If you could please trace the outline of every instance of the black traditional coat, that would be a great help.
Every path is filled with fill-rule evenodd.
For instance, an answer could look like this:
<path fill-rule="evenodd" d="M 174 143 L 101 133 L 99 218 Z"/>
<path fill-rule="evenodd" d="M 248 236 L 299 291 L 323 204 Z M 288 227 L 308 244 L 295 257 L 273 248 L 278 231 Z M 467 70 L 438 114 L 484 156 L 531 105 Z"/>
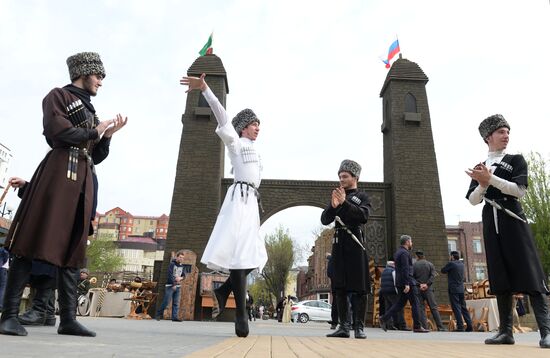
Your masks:
<path fill-rule="evenodd" d="M 493 294 L 501 294 L 513 292 L 530 293 L 538 292 L 543 293 L 548 293 L 544 274 L 529 225 L 507 214 L 501 210 L 497 210 L 498 234 L 495 225 L 493 206 L 486 203 L 482 212 L 484 243 L 486 253 L 490 287 Z M 519 185 L 527 187 L 528 183 L 528 173 L 527 164 L 522 155 L 512 155 L 506 154 L 496 168 L 492 174 L 508 181 L 514 182 Z M 489 186 L 485 196 L 525 219 L 524 213 L 520 202 L 516 197 L 504 194 L 497 188 Z M 479 184 L 476 180 L 472 180 L 466 196 L 467 199 Z"/>
<path fill-rule="evenodd" d="M 331 286 L 336 290 L 340 290 L 353 291 L 361 293 L 368 293 L 370 290 L 370 283 L 368 257 L 366 251 L 362 249 L 344 229 L 339 223 L 335 223 L 335 233 L 332 246 L 332 254 L 333 273 L 331 279 Z M 371 209 L 370 201 L 367 194 L 356 189 L 346 190 L 346 199 L 344 203 L 335 209 L 329 204 L 320 217 L 323 225 L 327 225 L 335 221 L 335 217 L 339 216 L 342 221 L 361 242 L 366 249 L 366 241 L 360 227 L 367 222 Z"/>
<path fill-rule="evenodd" d="M 93 163 L 99 163 L 108 156 L 110 138 L 98 139 L 98 132 L 94 128 L 98 122 L 93 113 L 84 107 L 85 122 L 80 127 L 75 127 L 69 118 L 68 106 L 79 99 L 66 89 L 55 88 L 43 99 L 43 133 L 51 149 L 39 165 L 31 180 L 27 185 L 21 202 L 9 231 L 6 244 L 11 253 L 31 259 L 42 260 L 60 267 L 83 267 L 91 215 L 95 198 L 94 193 Z M 81 148 L 76 169 L 76 180 L 68 179 L 69 150 L 71 146 Z M 84 147 L 89 152 L 90 160 L 83 153 Z"/>

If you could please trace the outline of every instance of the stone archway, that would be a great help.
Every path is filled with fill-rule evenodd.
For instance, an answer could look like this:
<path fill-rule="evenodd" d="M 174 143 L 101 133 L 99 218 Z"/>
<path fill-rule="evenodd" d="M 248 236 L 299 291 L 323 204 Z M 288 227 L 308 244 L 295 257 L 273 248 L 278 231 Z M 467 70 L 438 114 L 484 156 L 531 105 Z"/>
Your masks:
<path fill-rule="evenodd" d="M 261 184 L 260 189 L 264 211 L 260 216 L 261 224 L 275 214 L 290 207 L 305 205 L 324 209 L 328 202 L 331 190 L 339 185 L 337 181 L 286 180 L 264 179 Z M 390 196 L 390 185 L 383 183 L 373 183 L 359 182 L 359 188 L 367 192 L 371 201 L 373 211 L 364 229 L 367 241 L 367 249 L 370 258 L 374 259 L 377 264 L 383 265 L 394 248 L 391 244 L 391 240 L 388 240 L 391 229 L 389 219 L 391 215 L 391 207 L 388 200 Z M 233 179 L 223 179 L 221 183 L 222 197 L 224 197 L 228 187 L 233 183 Z"/>
<path fill-rule="evenodd" d="M 437 267 L 441 267 L 447 259 L 447 244 L 445 238 L 445 227 L 429 110 L 425 86 L 428 78 L 416 63 L 399 58 L 388 72 L 380 94 L 383 104 L 382 133 L 384 141 L 384 183 L 360 183 L 360 188 L 365 190 L 371 198 L 373 212 L 365 230 L 369 256 L 382 266 L 394 250 L 401 234 L 409 234 L 414 238 L 416 246 L 422 249 Z M 191 91 L 187 97 L 185 112 L 182 117 L 183 126 L 171 207 L 168 234 L 160 281 L 161 287 L 170 259 L 170 252 L 183 248 L 192 250 L 201 257 L 213 227 L 226 190 L 233 180 L 224 178 L 224 146 L 214 133 L 217 123 L 210 109 L 199 91 Z M 264 180 L 259 190 L 263 198 L 264 212 L 261 217 L 262 222 L 276 213 L 292 206 L 305 205 L 323 208 L 327 204 L 330 191 L 338 183 L 329 181 Z M 212 54 L 197 58 L 188 71 L 189 76 L 199 76 L 205 72 L 210 87 L 224 107 L 229 89 L 226 71 L 220 58 Z M 414 98 L 416 106 L 407 106 L 406 98 Z M 202 272 L 205 267 L 199 263 L 198 267 Z"/>

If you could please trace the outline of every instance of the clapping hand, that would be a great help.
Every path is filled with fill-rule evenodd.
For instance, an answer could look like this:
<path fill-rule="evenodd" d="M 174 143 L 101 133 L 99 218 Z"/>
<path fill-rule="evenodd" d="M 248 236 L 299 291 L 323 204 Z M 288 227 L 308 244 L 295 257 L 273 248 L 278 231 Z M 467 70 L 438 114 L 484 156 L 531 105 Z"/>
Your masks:
<path fill-rule="evenodd" d="M 343 204 L 345 200 L 346 196 L 345 191 L 342 187 L 338 187 L 340 188 L 337 188 L 332 191 L 331 204 L 332 207 L 335 208 Z"/>
<path fill-rule="evenodd" d="M 478 182 L 481 187 L 488 187 L 492 174 L 490 170 L 482 163 L 478 163 L 473 169 L 469 168 L 465 171 L 467 175 L 471 177 L 474 180 Z"/>
<path fill-rule="evenodd" d="M 126 125 L 128 120 L 128 117 L 123 118 L 121 114 L 117 114 L 115 119 L 111 120 L 113 125 L 105 130 L 105 132 L 104 136 L 108 138 L 109 138 L 116 132 Z"/>

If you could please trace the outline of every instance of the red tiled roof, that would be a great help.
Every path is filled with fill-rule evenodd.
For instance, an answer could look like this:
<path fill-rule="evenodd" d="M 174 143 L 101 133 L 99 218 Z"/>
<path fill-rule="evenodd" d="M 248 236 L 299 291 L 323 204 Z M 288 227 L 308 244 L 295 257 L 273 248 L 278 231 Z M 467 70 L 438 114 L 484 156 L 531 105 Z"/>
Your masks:
<path fill-rule="evenodd" d="M 130 242 L 134 242 L 152 244 L 156 244 L 156 241 L 148 237 L 136 236 L 130 236 L 125 239 L 119 241 Z"/>

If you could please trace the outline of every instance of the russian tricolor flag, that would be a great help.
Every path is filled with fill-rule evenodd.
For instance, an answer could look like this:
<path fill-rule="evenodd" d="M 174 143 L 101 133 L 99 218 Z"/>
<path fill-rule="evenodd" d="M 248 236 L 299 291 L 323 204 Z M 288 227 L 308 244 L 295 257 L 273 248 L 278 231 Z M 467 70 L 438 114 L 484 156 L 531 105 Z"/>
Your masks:
<path fill-rule="evenodd" d="M 387 60 L 381 60 L 385 63 L 385 67 L 389 69 L 390 67 L 390 62 L 393 58 L 396 55 L 400 52 L 400 48 L 398 39 L 396 39 L 391 45 L 389 48 L 388 53 Z"/>

